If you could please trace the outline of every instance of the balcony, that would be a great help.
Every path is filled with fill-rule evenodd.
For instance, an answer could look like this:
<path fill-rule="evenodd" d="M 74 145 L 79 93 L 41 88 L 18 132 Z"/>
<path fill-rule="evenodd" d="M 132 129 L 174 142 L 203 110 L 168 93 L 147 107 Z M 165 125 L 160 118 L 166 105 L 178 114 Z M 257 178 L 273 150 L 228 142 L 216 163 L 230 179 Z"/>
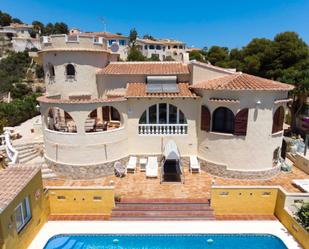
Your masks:
<path fill-rule="evenodd" d="M 188 124 L 139 124 L 138 127 L 138 134 L 141 135 L 184 135 L 188 134 Z"/>

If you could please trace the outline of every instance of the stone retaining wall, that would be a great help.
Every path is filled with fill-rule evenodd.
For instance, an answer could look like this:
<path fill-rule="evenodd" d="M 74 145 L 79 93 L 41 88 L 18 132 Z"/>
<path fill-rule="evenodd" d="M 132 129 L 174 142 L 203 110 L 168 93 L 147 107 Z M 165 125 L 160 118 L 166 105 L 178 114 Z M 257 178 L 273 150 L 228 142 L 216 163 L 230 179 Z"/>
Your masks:
<path fill-rule="evenodd" d="M 262 180 L 269 179 L 274 177 L 280 173 L 280 166 L 277 166 L 272 168 L 268 170 L 254 171 L 247 171 L 231 170 L 227 169 L 227 166 L 218 164 L 199 158 L 201 169 L 206 172 L 213 175 L 225 178 L 243 179 L 254 180 Z"/>

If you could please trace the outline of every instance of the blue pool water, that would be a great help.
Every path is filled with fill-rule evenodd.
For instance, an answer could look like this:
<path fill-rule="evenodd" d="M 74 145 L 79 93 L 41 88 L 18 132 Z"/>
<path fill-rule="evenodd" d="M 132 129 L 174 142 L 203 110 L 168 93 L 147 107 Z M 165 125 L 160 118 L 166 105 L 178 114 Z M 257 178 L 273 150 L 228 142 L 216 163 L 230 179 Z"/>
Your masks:
<path fill-rule="evenodd" d="M 44 249 L 190 249 L 260 249 L 288 249 L 280 239 L 272 235 L 264 234 L 183 234 L 145 234 L 139 235 L 135 234 L 131 235 L 128 234 L 124 235 L 115 234 L 109 235 L 103 234 L 94 235 L 92 234 L 88 235 L 83 234 L 79 235 L 58 235 L 51 238 L 44 247 Z"/>

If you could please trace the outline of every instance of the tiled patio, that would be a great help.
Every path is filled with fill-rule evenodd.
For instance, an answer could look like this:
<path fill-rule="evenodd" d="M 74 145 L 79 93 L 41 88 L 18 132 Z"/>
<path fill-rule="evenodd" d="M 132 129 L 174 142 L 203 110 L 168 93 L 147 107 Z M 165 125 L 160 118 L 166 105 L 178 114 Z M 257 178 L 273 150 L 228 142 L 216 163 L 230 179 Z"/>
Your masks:
<path fill-rule="evenodd" d="M 302 179 L 309 178 L 307 174 L 295 167 L 294 167 L 291 173 L 282 173 L 273 179 L 267 180 L 246 180 L 226 179 L 213 176 L 204 172 L 192 174 L 188 172 L 187 166 L 185 169 L 185 184 L 169 183 L 160 184 L 160 179 L 146 179 L 145 172 L 139 172 L 139 168 L 135 174 L 130 173 L 123 178 L 118 178 L 114 176 L 108 176 L 100 179 L 88 180 L 72 180 L 66 179 L 48 180 L 44 180 L 44 186 L 109 186 L 110 181 L 114 181 L 115 188 L 115 192 L 125 198 L 206 198 L 210 198 L 210 190 L 212 181 L 215 180 L 215 185 L 238 186 L 270 186 L 279 185 L 289 192 L 300 192 L 300 190 L 291 184 L 293 179 Z"/>

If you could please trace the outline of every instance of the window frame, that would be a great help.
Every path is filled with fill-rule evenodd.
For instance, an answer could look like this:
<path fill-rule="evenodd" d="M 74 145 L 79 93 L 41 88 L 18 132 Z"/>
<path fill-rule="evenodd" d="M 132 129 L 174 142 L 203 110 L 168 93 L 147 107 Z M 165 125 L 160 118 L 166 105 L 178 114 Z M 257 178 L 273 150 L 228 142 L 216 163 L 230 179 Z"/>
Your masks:
<path fill-rule="evenodd" d="M 212 132 L 230 134 L 234 134 L 235 128 L 235 115 L 232 110 L 224 106 L 220 106 L 213 111 L 212 116 Z M 218 116 L 217 118 L 218 113 L 216 112 L 223 110 L 223 114 L 222 119 L 223 119 L 222 124 L 223 124 L 223 128 L 218 129 L 217 125 L 216 125 L 218 121 Z M 226 124 L 230 123 L 226 121 L 231 121 L 232 127 L 232 129 L 228 129 L 231 128 Z M 233 117 L 233 120 L 229 120 L 229 113 L 230 114 L 234 115 L 230 117 Z"/>
<path fill-rule="evenodd" d="M 76 75 L 76 68 L 75 67 L 72 63 L 68 63 L 65 68 L 65 72 L 67 79 L 75 79 Z M 74 74 L 68 74 L 68 67 L 71 66 L 72 66 L 72 69 L 74 69 Z"/>
<path fill-rule="evenodd" d="M 180 124 L 183 125 L 188 124 L 187 119 L 185 115 L 180 108 L 175 105 L 168 103 L 162 102 L 150 106 L 142 113 L 139 120 L 139 124 L 163 125 L 176 125 Z M 161 123 L 162 119 L 160 119 L 160 104 L 161 106 L 165 105 L 166 107 L 165 112 L 165 116 L 166 123 Z M 174 115 L 175 113 L 170 113 L 170 108 L 176 108 L 176 121 L 175 123 L 171 123 L 170 120 L 170 115 Z M 151 122 L 154 120 L 154 116 L 156 121 L 157 122 Z M 146 119 L 146 123 L 144 123 L 145 121 Z M 153 112 L 150 111 L 152 110 Z"/>
<path fill-rule="evenodd" d="M 17 233 L 20 233 L 27 224 L 28 224 L 32 217 L 32 214 L 30 204 L 30 200 L 29 196 L 27 196 L 20 202 L 14 210 L 15 221 L 16 229 Z M 19 210 L 21 214 L 21 223 L 18 227 L 17 224 L 17 214 L 16 216 L 17 210 Z M 23 212 L 25 211 L 26 213 Z"/>

